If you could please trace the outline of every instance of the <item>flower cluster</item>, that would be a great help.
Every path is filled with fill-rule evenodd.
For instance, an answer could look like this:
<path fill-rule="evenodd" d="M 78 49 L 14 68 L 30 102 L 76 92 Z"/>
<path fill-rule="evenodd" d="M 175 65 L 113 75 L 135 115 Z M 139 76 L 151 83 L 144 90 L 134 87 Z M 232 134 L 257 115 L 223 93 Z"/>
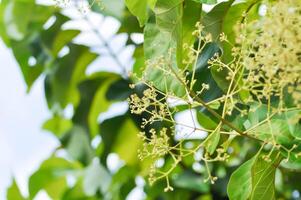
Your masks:
<path fill-rule="evenodd" d="M 227 150 L 234 137 L 240 135 L 261 142 L 262 146 L 269 146 L 270 153 L 265 156 L 263 160 L 270 161 L 270 157 L 273 152 L 283 150 L 287 153 L 287 161 L 297 147 L 296 143 L 285 146 L 281 145 L 274 134 L 275 129 L 280 128 L 276 123 L 272 124 L 273 120 L 280 120 L 284 116 L 292 125 L 296 124 L 301 117 L 301 36 L 301 0 L 285 0 L 277 2 L 267 3 L 267 14 L 257 20 L 248 22 L 247 17 L 239 25 L 236 44 L 230 44 L 226 34 L 221 33 L 219 39 L 221 43 L 226 43 L 232 47 L 232 60 L 228 63 L 224 63 L 224 57 L 219 52 L 211 56 L 206 64 L 209 69 L 218 72 L 225 72 L 223 94 L 216 98 L 205 102 L 202 98 L 203 93 L 211 89 L 211 84 L 198 82 L 197 68 L 199 59 L 206 48 L 214 42 L 210 33 L 206 33 L 203 26 L 199 21 L 196 25 L 196 30 L 192 33 L 195 37 L 195 45 L 183 44 L 184 55 L 181 70 L 174 59 L 176 52 L 172 49 L 165 55 L 146 61 L 145 73 L 140 80 L 148 87 L 141 96 L 134 94 L 130 97 L 130 108 L 132 113 L 139 115 L 146 113 L 148 117 L 143 119 L 141 129 L 158 121 L 165 121 L 172 124 L 169 128 L 155 129 L 150 129 L 149 133 L 142 132 L 139 136 L 144 142 L 143 148 L 139 152 L 139 159 L 151 158 L 154 160 L 170 158 L 173 162 L 168 162 L 167 171 L 161 171 L 155 164 L 151 165 L 149 179 L 151 183 L 166 177 L 167 186 L 165 190 L 172 190 L 168 176 L 186 156 L 194 156 L 197 152 L 202 151 L 202 155 L 194 161 L 203 163 L 208 175 L 205 181 L 215 182 L 217 178 L 211 174 L 210 163 L 228 160 L 230 156 Z M 219 122 L 211 129 L 207 129 L 197 126 L 197 121 L 192 113 L 197 108 L 207 109 Z M 244 129 L 238 127 L 227 119 L 233 117 L 246 119 L 251 115 L 261 110 L 265 114 L 260 121 L 248 125 L 249 121 L 243 122 Z M 179 109 L 190 110 L 193 126 L 175 120 L 175 115 Z M 198 144 L 192 147 L 184 146 L 190 137 L 188 136 L 199 131 L 207 132 L 207 137 L 201 139 Z M 185 127 L 193 131 L 180 140 L 174 139 L 180 129 L 175 127 Z M 226 141 L 222 144 L 220 134 L 224 134 Z M 174 103 L 169 100 L 174 100 L 180 102 L 179 106 Z M 281 130 L 276 133 L 282 134 Z"/>
<path fill-rule="evenodd" d="M 301 2 L 298 0 L 283 0 L 276 3 L 268 3 L 267 12 L 265 16 L 258 20 L 247 22 L 244 26 L 245 30 L 245 34 L 241 36 L 241 55 L 243 59 L 242 64 L 245 68 L 245 75 L 244 80 L 246 88 L 254 94 L 254 96 L 260 100 L 264 99 L 269 101 L 274 96 L 279 98 L 279 107 L 281 108 L 285 107 L 285 99 L 287 95 L 292 96 L 295 106 L 301 108 L 301 34 Z"/>
<path fill-rule="evenodd" d="M 169 142 L 169 137 L 167 134 L 167 130 L 168 129 L 164 128 L 159 131 L 159 134 L 157 134 L 156 130 L 152 129 L 150 131 L 151 135 L 150 138 L 146 137 L 144 132 L 140 132 L 139 136 L 144 143 L 142 150 L 139 151 L 139 158 L 142 160 L 148 157 L 151 157 L 157 159 L 164 156 L 168 153 L 170 149 Z"/>
<path fill-rule="evenodd" d="M 152 124 L 157 121 L 161 121 L 165 120 L 168 115 L 170 114 L 167 105 L 163 102 L 165 101 L 165 97 L 161 98 L 159 98 L 157 91 L 153 88 L 149 88 L 143 91 L 143 95 L 144 96 L 140 97 L 136 94 L 132 94 L 129 99 L 130 103 L 131 101 L 130 107 L 131 113 L 135 114 L 140 115 L 144 113 L 148 114 L 149 118 L 143 118 L 143 121 L 141 125 L 141 128 L 145 128 L 146 125 L 148 125 Z"/>

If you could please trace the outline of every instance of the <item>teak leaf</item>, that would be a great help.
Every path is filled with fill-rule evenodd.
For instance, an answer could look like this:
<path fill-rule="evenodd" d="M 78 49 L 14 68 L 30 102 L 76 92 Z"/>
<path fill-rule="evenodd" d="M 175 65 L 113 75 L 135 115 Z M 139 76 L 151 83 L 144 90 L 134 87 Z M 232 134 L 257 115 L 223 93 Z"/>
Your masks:
<path fill-rule="evenodd" d="M 239 167 L 231 176 L 229 181 L 227 190 L 230 200 L 243 200 L 247 199 L 254 200 L 275 200 L 275 175 L 276 169 L 280 162 L 281 162 L 282 158 L 279 152 L 274 152 L 270 154 L 262 153 L 257 154 L 252 158 Z"/>

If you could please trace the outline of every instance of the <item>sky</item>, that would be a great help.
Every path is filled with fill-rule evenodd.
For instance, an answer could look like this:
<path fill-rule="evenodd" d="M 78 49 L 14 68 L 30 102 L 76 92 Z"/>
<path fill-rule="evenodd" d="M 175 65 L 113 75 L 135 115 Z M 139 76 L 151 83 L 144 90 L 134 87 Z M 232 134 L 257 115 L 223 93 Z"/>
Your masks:
<path fill-rule="evenodd" d="M 59 143 L 56 138 L 46 131 L 41 130 L 41 125 L 50 115 L 45 100 L 44 95 L 43 80 L 39 79 L 33 87 L 30 93 L 26 94 L 26 87 L 17 63 L 16 62 L 10 50 L 6 48 L 2 41 L 0 40 L 0 112 L 0 200 L 5 200 L 5 190 L 11 183 L 11 178 L 16 176 L 16 180 L 24 194 L 27 194 L 27 178 L 38 168 L 39 164 L 49 156 L 53 150 L 57 147 Z"/>

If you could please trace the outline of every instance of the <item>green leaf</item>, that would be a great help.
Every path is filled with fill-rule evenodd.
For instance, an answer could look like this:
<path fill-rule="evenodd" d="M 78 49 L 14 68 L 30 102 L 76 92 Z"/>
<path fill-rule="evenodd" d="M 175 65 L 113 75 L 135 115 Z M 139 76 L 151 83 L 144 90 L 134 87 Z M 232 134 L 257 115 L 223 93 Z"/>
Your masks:
<path fill-rule="evenodd" d="M 165 42 L 170 44 L 169 47 L 175 46 L 176 48 L 176 57 L 177 63 L 179 68 L 181 68 L 183 54 L 182 56 L 183 40 L 183 25 L 182 21 L 183 13 L 183 0 L 168 0 L 170 1 L 162 0 L 157 0 L 157 2 L 154 10 L 156 18 L 156 23 L 159 30 L 166 33 Z M 167 51 L 164 53 L 166 54 L 169 52 Z"/>
<path fill-rule="evenodd" d="M 57 10 L 53 7 L 42 6 L 40 5 L 35 5 L 34 1 L 12 0 L 14 1 L 2 1 L 0 8 L 1 12 L 0 17 L 1 17 L 0 21 L 6 26 L 1 26 L 0 31 L 1 36 L 4 40 L 7 46 L 11 47 L 13 51 L 14 55 L 20 66 L 24 78 L 27 85 L 29 89 L 42 72 L 45 64 L 46 65 L 45 61 L 48 60 L 47 52 L 42 48 L 40 34 L 43 30 L 43 26 L 53 13 Z M 29 64 L 30 58 L 35 58 L 36 64 Z"/>
<path fill-rule="evenodd" d="M 122 101 L 127 100 L 130 95 L 133 91 L 132 90 L 129 86 L 130 82 L 131 84 L 130 80 L 120 79 L 118 80 L 117 80 L 113 83 L 112 83 L 108 89 L 106 94 L 106 98 L 111 101 Z"/>
<path fill-rule="evenodd" d="M 273 119 L 269 121 L 271 122 L 267 122 L 261 125 L 260 125 L 251 131 L 250 130 L 250 134 L 251 134 L 262 140 L 267 141 L 271 141 L 272 143 L 275 138 L 276 142 L 282 145 L 286 146 L 291 144 L 294 139 L 290 133 L 288 123 L 287 125 L 287 121 L 279 119 Z"/>
<path fill-rule="evenodd" d="M 228 196 L 230 200 L 246 200 L 250 195 L 252 191 L 252 178 L 251 180 L 252 174 L 251 170 L 256 160 L 257 156 L 254 156 L 253 158 L 244 163 L 237 169 L 233 172 L 229 180 L 228 187 L 227 185 L 227 190 Z"/>
<path fill-rule="evenodd" d="M 195 191 L 202 193 L 206 193 L 209 192 L 210 189 L 208 183 L 205 183 L 203 178 L 200 176 L 192 173 L 188 171 L 183 171 L 185 172 L 181 173 L 178 175 L 173 176 L 172 179 L 174 185 L 179 188 L 187 189 Z"/>
<path fill-rule="evenodd" d="M 74 123 L 78 124 L 84 127 L 89 130 L 89 134 L 93 137 L 99 132 L 97 127 L 95 129 L 95 123 L 97 126 L 97 120 L 99 112 L 103 111 L 107 109 L 109 105 L 107 104 L 109 103 L 106 99 L 106 94 L 109 82 L 112 82 L 117 79 L 121 79 L 119 75 L 107 72 L 100 72 L 92 75 L 88 77 L 78 85 L 79 92 L 81 98 L 78 106 L 75 111 L 73 118 Z"/>
<path fill-rule="evenodd" d="M 147 76 L 147 80 L 151 82 L 152 82 L 153 86 L 162 91 L 167 93 L 168 92 L 174 93 L 176 96 L 181 97 L 185 96 L 186 92 L 185 87 L 177 78 L 174 74 L 166 74 L 163 70 L 157 69 L 155 69 L 151 66 L 149 66 L 146 70 L 145 72 Z M 177 70 L 175 69 L 174 69 L 175 71 Z"/>
<path fill-rule="evenodd" d="M 270 161 L 267 161 L 263 158 L 269 154 L 265 153 L 257 153 L 254 157 L 243 164 L 232 174 L 229 181 L 227 190 L 228 194 L 230 200 L 243 200 L 247 199 L 254 200 L 275 200 L 275 172 L 277 167 L 282 159 L 282 158 L 279 152 L 276 151 L 268 155 Z"/>
<path fill-rule="evenodd" d="M 149 7 L 153 9 L 156 3 L 156 0 L 125 0 L 125 2 L 127 6 L 131 13 L 137 17 L 140 24 L 140 26 L 144 26 L 147 21 L 149 16 L 148 13 L 148 9 Z"/>
<path fill-rule="evenodd" d="M 237 36 L 236 35 L 235 26 L 240 22 L 243 20 L 244 13 L 248 12 L 248 22 L 250 19 L 250 21 L 258 17 L 258 13 L 259 13 L 257 5 L 259 6 L 261 1 L 259 0 L 247 0 L 249 1 L 240 2 L 235 4 L 231 6 L 227 12 L 226 16 L 224 18 L 224 22 L 222 26 L 222 30 L 226 35 L 228 40 L 233 44 L 236 42 L 235 40 Z M 234 48 L 230 45 L 232 44 L 224 43 L 223 44 L 223 60 L 226 62 L 230 62 L 233 58 L 231 49 Z"/>
<path fill-rule="evenodd" d="M 214 40 L 218 40 L 219 38 L 220 33 L 224 32 L 223 31 L 224 19 L 227 15 L 227 13 L 231 7 L 232 3 L 233 5 L 234 0 L 229 0 L 231 1 L 223 2 L 218 4 L 208 13 L 203 17 L 203 23 L 206 32 L 211 33 L 212 37 Z"/>
<path fill-rule="evenodd" d="M 215 126 L 216 128 L 218 124 L 214 121 L 208 116 L 202 112 L 201 111 L 197 111 L 197 119 L 201 126 L 207 129 L 211 129 L 211 130 L 215 129 Z"/>
<path fill-rule="evenodd" d="M 91 105 L 88 117 L 88 121 L 91 135 L 93 137 L 99 133 L 98 124 L 97 120 L 99 116 L 100 113 L 106 111 L 109 107 L 111 103 L 107 100 L 106 95 L 108 89 L 111 85 L 116 79 L 108 79 L 102 83 L 94 95 L 94 98 Z"/>
<path fill-rule="evenodd" d="M 10 39 L 19 41 L 25 38 L 28 33 L 35 31 L 41 30 L 44 24 L 54 11 L 55 9 L 47 6 L 35 5 L 34 1 L 31 0 L 27 1 L 17 0 L 13 0 L 6 3 L 9 1 L 4 1 L 0 6 L 4 6 L 3 11 L 3 21 L 5 26 L 6 34 Z"/>
<path fill-rule="evenodd" d="M 112 199 L 122 199 L 126 196 L 136 187 L 135 179 L 137 172 L 137 168 L 135 167 L 131 167 L 126 165 L 121 168 L 113 175 L 112 180 L 110 187 L 110 191 L 113 196 L 112 195 Z"/>
<path fill-rule="evenodd" d="M 83 186 L 83 177 L 81 177 L 76 183 L 73 187 L 67 189 L 64 194 L 61 200 L 97 200 L 99 199 L 95 196 L 88 196 L 85 192 Z"/>
<path fill-rule="evenodd" d="M 85 193 L 89 196 L 97 195 L 95 194 L 98 192 L 102 192 L 102 194 L 106 194 L 108 190 L 111 183 L 111 176 L 107 170 L 101 165 L 98 159 L 95 159 L 87 168 L 84 173 L 83 186 Z"/>
<path fill-rule="evenodd" d="M 145 39 L 144 46 L 145 58 L 148 60 L 155 60 L 164 55 L 168 52 L 172 44 L 165 38 L 169 38 L 169 32 L 160 31 L 156 25 L 152 24 L 147 24 L 145 28 Z M 154 84 L 154 86 L 163 91 L 167 91 L 175 93 L 177 96 L 181 96 L 185 95 L 185 88 L 181 82 L 176 78 L 174 74 L 167 74 L 163 71 L 152 66 L 148 66 L 150 67 L 146 68 L 144 73 L 146 76 L 146 78 Z M 177 68 L 174 63 L 172 67 L 175 72 L 179 71 Z M 175 59 L 171 58 L 168 61 L 173 63 Z"/>
<path fill-rule="evenodd" d="M 16 182 L 14 178 L 13 181 L 12 185 L 8 188 L 7 192 L 6 196 L 7 194 L 7 200 L 25 200 L 25 199 L 22 195 Z"/>
<path fill-rule="evenodd" d="M 127 119 L 122 125 L 117 136 L 113 147 L 112 152 L 116 152 L 120 157 L 123 160 L 129 165 L 133 165 L 137 163 L 138 159 L 137 158 L 138 156 L 137 151 L 140 146 L 141 142 L 141 141 L 138 137 L 138 135 L 139 131 L 131 119 Z M 126 142 L 123 141 L 128 141 Z"/>
<path fill-rule="evenodd" d="M 209 137 L 208 135 L 205 141 L 204 142 L 204 147 L 209 154 L 212 155 L 215 151 L 215 150 L 217 147 L 219 143 L 220 139 L 220 132 L 221 124 L 219 124 L 212 133 L 210 133 Z"/>
<path fill-rule="evenodd" d="M 194 35 L 192 33 L 196 28 L 195 29 L 195 24 L 201 19 L 202 5 L 191 0 L 186 0 L 183 6 L 182 28 L 182 36 L 183 44 L 187 44 L 189 46 L 193 45 L 196 39 Z M 183 59 L 185 59 L 189 56 L 188 55 L 189 50 L 187 49 L 185 50 L 182 48 Z"/>
<path fill-rule="evenodd" d="M 92 159 L 94 156 L 94 152 L 90 144 L 90 140 L 87 131 L 83 127 L 76 125 L 75 124 L 69 132 L 68 132 L 64 138 L 62 138 L 62 143 L 65 148 L 69 154 L 73 159 L 77 160 L 86 165 L 86 164 L 90 163 Z"/>
<path fill-rule="evenodd" d="M 209 4 L 210 5 L 218 3 L 217 2 L 217 0 L 192 0 L 199 3 Z"/>
<path fill-rule="evenodd" d="M 127 117 L 126 115 L 120 115 L 122 116 L 118 116 L 108 119 L 104 120 L 100 125 L 100 133 L 102 138 L 102 142 L 104 146 L 104 150 L 101 156 L 101 162 L 104 164 L 106 164 L 106 160 L 109 153 L 112 152 L 112 149 L 114 145 L 114 143 L 117 137 L 120 132 L 120 129 L 123 123 L 126 121 Z M 118 125 L 118 126 L 115 125 L 119 124 Z"/>
<path fill-rule="evenodd" d="M 166 55 L 169 49 L 175 47 L 175 43 L 170 41 L 169 39 L 170 37 L 170 33 L 161 31 L 155 24 L 149 23 L 145 25 L 144 34 L 144 51 L 145 57 L 148 61 L 150 59 L 155 59 L 161 56 Z"/>
<path fill-rule="evenodd" d="M 118 33 L 125 33 L 129 34 L 136 33 L 143 33 L 143 27 L 140 26 L 139 23 L 138 19 L 134 16 L 127 10 L 125 10 L 124 13 L 124 15 L 121 22 L 120 27 L 118 31 Z M 128 41 L 132 39 L 130 36 L 128 39 Z"/>
<path fill-rule="evenodd" d="M 56 115 L 52 118 L 46 121 L 43 125 L 43 129 L 50 131 L 55 134 L 55 135 L 59 137 L 63 135 L 65 133 L 71 129 L 72 125 L 72 124 L 71 120 L 65 119 L 60 116 Z"/>
<path fill-rule="evenodd" d="M 46 87 L 46 95 L 49 106 L 51 107 L 55 104 L 59 103 L 62 108 L 66 107 L 70 103 L 76 106 L 79 102 L 80 98 L 79 93 L 77 87 L 79 83 L 86 78 L 85 71 L 89 64 L 97 58 L 97 54 L 90 52 L 89 48 L 81 45 L 69 44 L 68 46 L 70 50 L 69 54 L 65 55 L 65 56 L 58 60 L 52 73 L 47 76 L 45 81 Z"/>
<path fill-rule="evenodd" d="M 252 191 L 250 196 L 250 200 L 274 200 L 275 198 L 275 172 L 278 165 L 281 160 L 282 159 L 280 155 L 276 153 L 273 153 L 270 157 L 271 161 L 267 161 L 263 159 L 263 155 L 261 153 L 257 158 L 255 163 L 253 164 L 252 169 Z"/>
<path fill-rule="evenodd" d="M 39 169 L 30 177 L 29 182 L 29 189 L 30 199 L 33 199 L 37 193 L 41 190 L 45 190 L 51 198 L 56 199 L 60 199 L 67 188 L 67 184 L 65 176 L 67 172 L 70 172 L 74 170 L 78 170 L 82 168 L 81 167 L 77 162 L 72 163 L 62 158 L 60 158 L 52 157 L 47 160 L 43 162 Z"/>
<path fill-rule="evenodd" d="M 250 134 L 260 139 L 265 141 L 276 142 L 290 149 L 294 143 L 295 144 L 298 140 L 298 136 L 300 128 L 298 124 L 290 122 L 297 116 L 300 111 L 291 111 L 279 114 L 276 114 L 268 120 L 266 120 L 268 117 L 268 112 L 267 105 L 261 105 L 253 104 L 250 108 L 254 111 L 249 113 L 248 120 L 244 122 L 244 126 Z"/>
<path fill-rule="evenodd" d="M 213 77 L 213 76 L 211 72 L 213 71 L 208 68 L 208 61 L 216 54 L 221 54 L 221 50 L 218 44 L 214 42 L 210 43 L 208 43 L 203 49 L 198 58 L 196 66 L 195 75 L 194 80 L 195 78 L 194 88 L 193 86 L 194 91 L 198 91 L 201 87 L 202 89 L 202 84 L 208 84 L 209 86 L 209 90 L 205 91 L 198 97 L 202 98 L 205 102 L 207 102 L 211 101 L 221 96 L 223 92 L 222 91 L 218 86 L 216 82 Z M 191 80 L 192 76 L 192 72 L 190 72 L 188 78 L 186 79 Z"/>
<path fill-rule="evenodd" d="M 139 131 L 131 119 L 126 115 L 121 115 L 108 119 L 104 121 L 100 124 L 101 136 L 103 140 L 104 147 L 104 151 L 102 154 L 102 163 L 106 163 L 107 156 L 110 152 L 114 152 L 118 154 L 121 159 L 125 161 L 129 165 L 136 165 L 138 162 L 137 151 L 141 144 L 141 141 L 138 136 Z"/>
<path fill-rule="evenodd" d="M 121 21 L 123 19 L 123 15 L 125 10 L 125 5 L 124 0 L 101 0 L 100 6 L 98 3 L 94 3 L 92 7 L 92 10 L 103 14 L 106 16 L 111 16 Z M 94 0 L 89 0 L 90 4 L 96 1 Z"/>
<path fill-rule="evenodd" d="M 175 73 L 178 73 L 178 70 L 181 65 L 182 61 L 182 46 L 183 40 L 182 25 L 183 9 L 182 0 L 174 0 L 168 1 L 162 0 L 158 0 L 154 9 L 155 14 L 156 18 L 156 25 L 150 23 L 146 25 L 144 32 L 145 39 L 144 46 L 145 58 L 150 61 L 154 61 L 160 57 L 164 57 L 169 62 Z M 145 72 L 146 76 L 149 81 L 153 82 L 154 86 L 163 91 L 169 91 L 174 93 L 179 96 L 184 96 L 186 92 L 185 91 L 185 86 L 172 74 L 166 74 L 161 70 L 150 67 Z M 171 55 L 169 53 L 172 49 L 176 49 L 176 53 Z"/>

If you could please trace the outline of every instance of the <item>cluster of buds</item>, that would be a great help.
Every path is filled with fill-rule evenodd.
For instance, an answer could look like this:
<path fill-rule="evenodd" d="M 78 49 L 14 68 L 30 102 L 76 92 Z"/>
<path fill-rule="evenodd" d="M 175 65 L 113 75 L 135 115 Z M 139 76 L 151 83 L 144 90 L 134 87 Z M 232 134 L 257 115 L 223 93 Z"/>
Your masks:
<path fill-rule="evenodd" d="M 272 3 L 268 3 L 267 13 L 263 18 L 256 21 L 246 22 L 245 27 L 246 31 L 245 36 L 241 42 L 241 48 L 242 64 L 245 68 L 247 72 L 245 76 L 245 83 L 251 93 L 258 98 L 268 100 L 275 96 L 280 99 L 279 107 L 283 107 L 285 104 L 285 98 L 288 94 L 292 96 L 296 107 L 301 107 L 301 61 L 300 57 L 301 51 L 301 35 L 297 33 L 301 32 L 301 3 L 297 0 L 286 0 Z"/>

